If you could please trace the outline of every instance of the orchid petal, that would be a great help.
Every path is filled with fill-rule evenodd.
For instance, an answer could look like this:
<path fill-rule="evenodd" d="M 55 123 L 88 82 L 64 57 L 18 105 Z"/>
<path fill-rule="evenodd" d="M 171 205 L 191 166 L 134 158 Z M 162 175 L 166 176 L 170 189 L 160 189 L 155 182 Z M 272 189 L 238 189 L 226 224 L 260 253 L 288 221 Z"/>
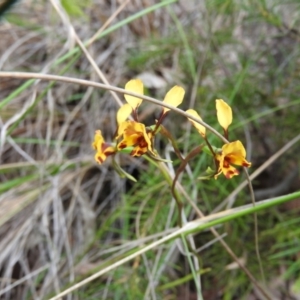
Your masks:
<path fill-rule="evenodd" d="M 206 128 L 204 126 L 189 118 L 188 118 L 189 120 L 197 130 L 204 139 L 206 135 Z M 192 109 L 190 109 L 185 112 L 191 115 L 196 118 L 197 118 L 202 121 L 202 119 L 196 111 Z"/>
<path fill-rule="evenodd" d="M 144 124 L 133 121 L 126 121 L 119 125 L 117 140 L 123 135 L 123 139 L 118 143 L 117 147 L 119 150 L 122 149 L 133 146 L 134 148 L 130 155 L 135 156 L 140 156 L 144 154 L 149 150 L 154 156 L 155 154 L 153 151 L 151 139 L 151 132 L 147 132 L 146 128 Z"/>
<path fill-rule="evenodd" d="M 125 90 L 139 94 L 143 95 L 144 88 L 143 83 L 140 79 L 133 79 L 128 82 L 127 82 L 125 86 Z M 132 109 L 136 109 L 142 102 L 142 99 L 137 97 L 125 94 L 124 93 L 125 100 L 129 103 L 132 108 Z"/>
<path fill-rule="evenodd" d="M 94 143 L 93 141 L 92 146 L 96 152 L 96 153 L 94 157 L 97 163 L 101 164 L 102 163 L 106 160 L 107 156 L 115 154 L 116 150 L 115 147 L 112 146 L 105 142 L 105 141 L 100 130 L 96 130 L 94 138 Z"/>
<path fill-rule="evenodd" d="M 223 145 L 222 150 L 218 153 L 216 153 L 215 158 L 219 166 L 217 172 L 214 177 L 216 178 L 222 173 L 224 174 L 226 178 L 231 178 L 234 176 L 239 174 L 239 171 L 233 166 L 231 165 L 236 165 L 240 166 L 249 167 L 251 166 L 251 162 L 246 161 L 246 151 L 242 143 L 238 140 L 233 142 Z"/>
<path fill-rule="evenodd" d="M 221 99 L 217 99 L 216 102 L 217 118 L 219 123 L 226 132 L 227 132 L 229 126 L 232 122 L 232 110 L 230 106 L 223 100 Z"/>
<path fill-rule="evenodd" d="M 185 92 L 183 88 L 179 86 L 175 86 L 169 90 L 165 97 L 163 101 L 163 103 L 167 104 L 172 105 L 175 107 L 176 107 L 182 103 L 184 96 Z M 164 107 L 163 110 L 163 115 L 171 109 Z"/>
<path fill-rule="evenodd" d="M 117 113 L 117 122 L 120 127 L 120 124 L 126 120 L 132 112 L 132 106 L 127 103 L 125 104 L 119 108 L 118 112 Z"/>

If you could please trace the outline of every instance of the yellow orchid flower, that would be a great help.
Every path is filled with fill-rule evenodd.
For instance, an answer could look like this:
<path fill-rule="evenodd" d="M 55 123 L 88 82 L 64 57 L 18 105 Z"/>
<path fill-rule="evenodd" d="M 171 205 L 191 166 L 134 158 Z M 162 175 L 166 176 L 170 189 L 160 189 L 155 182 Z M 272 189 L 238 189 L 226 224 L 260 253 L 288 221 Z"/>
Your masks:
<path fill-rule="evenodd" d="M 224 174 L 226 178 L 230 179 L 234 176 L 239 174 L 239 171 L 234 167 L 231 165 L 237 165 L 247 167 L 251 167 L 251 162 L 246 161 L 246 151 L 242 143 L 238 140 L 234 142 L 233 142 L 223 145 L 222 150 L 218 153 L 216 153 L 215 158 L 217 162 L 219 167 L 217 171 L 217 174 L 215 174 L 215 180 L 222 173 Z"/>
<path fill-rule="evenodd" d="M 132 108 L 130 104 L 127 103 L 125 104 L 119 108 L 118 112 L 117 113 L 117 118 L 116 116 L 117 120 L 118 126 L 120 126 L 120 124 L 127 120 L 127 119 L 132 112 Z"/>
<path fill-rule="evenodd" d="M 124 139 L 120 141 L 117 146 L 118 150 L 133 146 L 134 147 L 130 155 L 133 156 L 140 156 L 144 154 L 148 151 L 154 155 L 151 139 L 152 139 L 152 132 L 147 130 L 144 124 L 133 121 L 125 121 L 119 125 L 117 136 L 116 139 L 119 139 L 122 135 Z"/>
<path fill-rule="evenodd" d="M 228 128 L 229 126 L 232 122 L 232 110 L 230 106 L 223 100 L 221 99 L 217 99 L 216 102 L 217 118 L 220 125 L 221 125 L 225 132 L 226 133 L 228 132 Z"/>
<path fill-rule="evenodd" d="M 139 79 L 133 79 L 128 82 L 127 82 L 125 86 L 125 90 L 133 92 L 139 94 L 143 95 L 144 93 L 144 89 L 143 82 Z M 125 99 L 130 106 L 131 106 L 133 110 L 137 109 L 140 104 L 142 103 L 142 99 L 140 98 L 124 94 Z"/>
<path fill-rule="evenodd" d="M 116 152 L 116 149 L 112 146 L 111 146 L 107 143 L 105 141 L 100 130 L 96 130 L 94 138 L 94 142 L 92 144 L 93 149 L 97 150 L 96 151 L 95 158 L 96 162 L 100 164 L 102 163 L 106 160 L 107 156 L 112 155 Z"/>
<path fill-rule="evenodd" d="M 206 136 L 206 128 L 202 125 L 189 118 L 188 118 L 189 120 L 192 124 L 197 130 L 204 139 Z M 196 118 L 200 119 L 202 122 L 202 119 L 196 111 L 192 109 L 190 109 L 185 112 L 195 117 Z"/>
<path fill-rule="evenodd" d="M 185 92 L 183 88 L 179 86 L 175 86 L 169 90 L 164 99 L 163 102 L 164 103 L 172 105 L 176 107 L 182 103 L 184 96 Z M 163 109 L 163 114 L 167 113 L 170 109 L 165 107 Z"/>

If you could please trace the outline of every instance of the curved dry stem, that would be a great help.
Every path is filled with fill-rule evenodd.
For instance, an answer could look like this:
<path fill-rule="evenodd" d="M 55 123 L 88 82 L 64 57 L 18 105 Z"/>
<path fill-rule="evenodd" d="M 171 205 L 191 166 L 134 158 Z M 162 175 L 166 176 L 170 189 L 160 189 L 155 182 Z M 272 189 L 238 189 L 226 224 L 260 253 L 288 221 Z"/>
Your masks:
<path fill-rule="evenodd" d="M 92 81 L 86 80 L 70 77 L 54 75 L 46 74 L 35 73 L 19 72 L 0 72 L 0 78 L 8 77 L 8 78 L 31 79 L 36 79 L 52 81 L 57 81 L 69 83 L 78 84 L 85 86 L 90 86 L 129 95 L 133 96 L 138 97 L 144 100 L 160 106 L 168 108 L 171 110 L 204 126 L 219 138 L 225 143 L 229 143 L 230 142 L 226 139 L 217 131 L 212 127 L 206 123 L 185 112 L 184 110 L 178 108 L 151 97 L 131 92 L 124 89 Z"/>

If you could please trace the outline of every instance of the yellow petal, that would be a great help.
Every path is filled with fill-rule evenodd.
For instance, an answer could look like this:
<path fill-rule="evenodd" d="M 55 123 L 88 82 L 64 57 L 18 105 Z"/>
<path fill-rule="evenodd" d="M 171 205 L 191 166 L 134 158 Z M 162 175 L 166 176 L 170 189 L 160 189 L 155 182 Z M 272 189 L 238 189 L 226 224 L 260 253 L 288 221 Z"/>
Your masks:
<path fill-rule="evenodd" d="M 124 133 L 128 126 L 128 122 L 132 122 L 130 121 L 125 121 L 120 124 L 119 125 L 116 138 L 114 139 L 119 139 Z"/>
<path fill-rule="evenodd" d="M 107 156 L 112 155 L 116 152 L 116 151 L 115 147 L 111 146 L 110 147 L 108 143 L 105 143 L 104 139 L 100 130 L 96 130 L 94 138 L 94 143 L 93 141 L 92 146 L 96 151 L 96 153 L 94 157 L 97 163 L 101 164 L 106 160 Z"/>
<path fill-rule="evenodd" d="M 223 153 L 219 154 L 220 153 L 216 153 L 215 158 L 218 163 L 218 168 L 217 172 L 214 176 L 214 177 L 216 180 L 218 176 L 222 173 L 224 161 L 224 157 Z"/>
<path fill-rule="evenodd" d="M 125 121 L 119 126 L 117 140 L 123 135 L 123 140 L 119 142 L 117 146 L 119 150 L 132 146 L 134 146 L 134 150 L 131 155 L 135 156 L 139 156 L 147 152 L 147 149 L 153 154 L 155 155 L 153 151 L 151 139 L 152 136 L 151 133 L 148 133 L 144 124 L 133 121 Z"/>
<path fill-rule="evenodd" d="M 133 92 L 139 94 L 143 95 L 143 91 L 144 89 L 142 81 L 138 79 L 133 79 L 126 83 L 125 88 L 125 90 Z M 133 109 L 135 109 L 141 104 L 142 100 L 141 98 L 136 97 L 124 94 L 125 99 L 130 105 Z"/>
<path fill-rule="evenodd" d="M 141 135 L 137 133 L 133 133 L 133 134 L 125 136 L 124 137 L 124 138 L 117 146 L 119 150 L 136 145 L 137 143 L 138 145 L 138 141 L 141 136 Z"/>
<path fill-rule="evenodd" d="M 219 124 L 222 126 L 226 132 L 229 126 L 232 122 L 232 110 L 230 106 L 223 100 L 222 99 L 218 99 L 217 98 L 216 103 L 217 116 Z"/>
<path fill-rule="evenodd" d="M 99 152 L 97 152 L 94 157 L 95 161 L 99 164 L 101 164 L 105 161 L 107 156 L 103 153 Z"/>
<path fill-rule="evenodd" d="M 206 136 L 206 128 L 202 125 L 189 118 L 189 120 L 197 130 L 203 138 L 204 137 Z M 192 109 L 190 109 L 185 112 L 191 115 L 196 118 L 200 119 L 202 122 L 202 119 L 196 111 Z"/>
<path fill-rule="evenodd" d="M 246 151 L 242 143 L 238 140 L 227 144 L 223 145 L 222 150 L 223 154 L 228 162 L 228 163 L 241 166 L 250 167 L 251 163 L 246 160 Z"/>
<path fill-rule="evenodd" d="M 173 88 L 169 90 L 164 99 L 163 102 L 164 103 L 172 105 L 176 107 L 182 103 L 184 96 L 185 92 L 183 88 L 179 86 L 174 86 Z M 165 108 L 164 106 L 163 111 L 164 114 L 171 109 L 168 108 Z"/>
<path fill-rule="evenodd" d="M 132 111 L 132 106 L 127 103 L 120 107 L 120 108 L 117 113 L 117 122 L 119 126 L 123 122 L 128 118 Z"/>
<path fill-rule="evenodd" d="M 229 179 L 239 174 L 239 171 L 231 164 L 236 165 L 238 165 L 246 167 L 250 167 L 251 163 L 246 160 L 246 151 L 243 145 L 240 141 L 236 141 L 223 145 L 222 150 L 220 153 L 216 153 L 215 158 L 215 159 L 218 163 L 218 169 L 216 174 L 214 175 L 215 179 L 222 173 L 226 176 L 225 177 Z"/>
<path fill-rule="evenodd" d="M 232 166 L 228 160 L 228 157 L 225 157 L 224 151 L 220 154 L 217 153 L 215 156 L 216 161 L 217 161 L 219 166 L 217 172 L 214 176 L 215 180 L 222 172 L 226 178 L 229 179 L 239 174 L 239 172 L 236 168 Z"/>
<path fill-rule="evenodd" d="M 238 140 L 227 144 L 225 144 L 223 145 L 222 149 L 224 156 L 226 156 L 230 154 L 234 153 L 242 157 L 245 157 L 246 155 L 246 151 L 242 143 Z"/>
<path fill-rule="evenodd" d="M 224 167 L 222 170 L 222 171 L 224 175 L 227 179 L 231 179 L 234 176 L 239 175 L 239 171 L 234 167 L 230 165 L 228 167 Z"/>
<path fill-rule="evenodd" d="M 95 131 L 94 140 L 92 144 L 93 149 L 97 150 L 101 148 L 104 142 L 104 139 L 100 130 L 97 130 Z"/>

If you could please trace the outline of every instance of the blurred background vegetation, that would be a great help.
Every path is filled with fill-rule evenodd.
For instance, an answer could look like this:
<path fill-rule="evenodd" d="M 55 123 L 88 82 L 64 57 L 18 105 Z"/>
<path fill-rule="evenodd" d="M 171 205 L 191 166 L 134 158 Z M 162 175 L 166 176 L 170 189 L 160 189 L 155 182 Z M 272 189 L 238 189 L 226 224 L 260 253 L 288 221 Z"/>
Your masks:
<path fill-rule="evenodd" d="M 300 134 L 300 5 L 299 1 L 259 0 L 162 1 L 148 0 L 119 1 L 115 0 L 55 1 L 25 0 L 17 3 L 0 19 L 0 70 L 54 74 L 102 82 L 86 55 L 78 50 L 72 26 L 82 42 L 87 42 L 104 26 L 102 32 L 86 46 L 91 56 L 110 84 L 122 88 L 130 78 L 141 78 L 146 87 L 146 94 L 159 99 L 175 84 L 184 86 L 186 93 L 182 109 L 195 108 L 206 122 L 221 132 L 215 113 L 215 99 L 222 98 L 232 105 L 235 119 L 230 132 L 230 140 L 240 139 L 246 145 L 248 160 L 252 162 L 251 174 L 280 149 Z M 137 179 L 137 184 L 121 178 L 113 169 L 109 160 L 100 166 L 95 163 L 91 144 L 95 130 L 101 129 L 106 139 L 111 140 L 116 130 L 115 113 L 119 106 L 109 91 L 59 82 L 4 78 L 0 76 L 0 158 L 0 291 L 1 299 L 47 299 L 86 277 L 132 253 L 149 242 L 156 240 L 177 225 L 177 213 L 168 184 L 160 171 L 142 158 L 134 159 L 126 155 L 119 157 L 120 165 Z M 195 286 L 186 257 L 175 240 L 149 251 L 86 285 L 70 295 L 68 299 L 197 299 Z M 299 216 L 300 198 L 283 205 L 258 213 L 259 241 L 267 288 L 274 299 L 300 299 L 300 261 Z M 195 247 L 200 248 L 202 293 L 204 299 L 264 299 L 241 270 L 209 231 L 201 231 L 194 235 Z M 245 180 L 244 174 L 229 180 L 222 177 L 217 180 L 201 181 L 197 179 L 212 163 L 204 154 L 190 161 L 190 168 L 180 178 L 181 183 L 199 208 L 207 215 L 218 210 L 251 203 L 247 186 L 237 195 L 230 194 Z M 300 190 L 299 169 L 299 141 L 266 167 L 253 183 L 257 201 Z M 216 227 L 230 247 L 260 283 L 261 279 L 255 251 L 253 214 Z M 183 155 L 202 142 L 199 135 L 183 117 L 171 112 L 163 124 L 175 135 Z M 148 125 L 159 115 L 159 107 L 143 102 L 140 119 Z M 174 159 L 174 168 L 179 167 L 166 139 L 157 139 L 156 146 L 162 157 Z M 198 217 L 186 202 L 185 211 L 189 221 Z M 210 133 L 209 140 L 216 146 L 221 148 L 222 142 Z"/>

